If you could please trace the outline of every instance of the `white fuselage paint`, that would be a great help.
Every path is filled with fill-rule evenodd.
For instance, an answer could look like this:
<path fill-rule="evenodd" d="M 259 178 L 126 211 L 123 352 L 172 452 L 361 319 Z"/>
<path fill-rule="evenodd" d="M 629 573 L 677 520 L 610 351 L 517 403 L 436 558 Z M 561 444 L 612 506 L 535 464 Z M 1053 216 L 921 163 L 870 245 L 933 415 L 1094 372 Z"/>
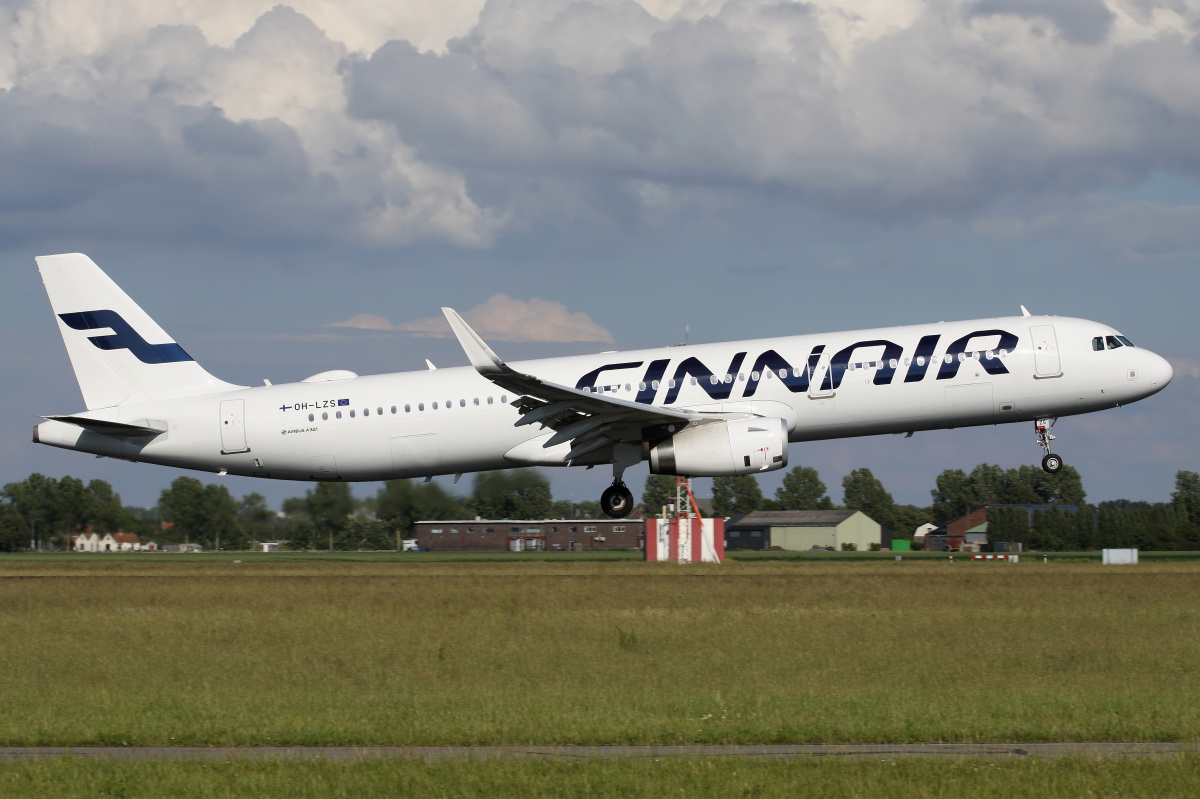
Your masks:
<path fill-rule="evenodd" d="M 705 413 L 749 413 L 786 419 L 791 442 L 1015 422 L 1093 412 L 1143 399 L 1164 388 L 1173 373 L 1164 358 L 1137 346 L 1093 351 L 1093 338 L 1118 335 L 1110 326 L 1081 319 L 1050 317 L 1010 317 L 557 358 L 510 364 L 515 370 L 574 388 L 585 375 L 607 364 L 641 364 L 602 372 L 598 379 L 616 398 Z M 50 420 L 37 426 L 34 438 L 40 443 L 131 460 L 213 472 L 296 480 L 333 479 L 367 481 L 481 471 L 525 465 L 559 465 L 568 445 L 545 451 L 539 444 L 551 434 L 537 425 L 514 427 L 520 413 L 509 405 L 515 398 L 467 367 L 246 388 L 179 399 L 123 404 L 78 415 L 110 421 L 166 428 L 165 434 L 122 440 L 89 432 L 71 424 Z M 888 341 L 900 348 L 890 383 L 875 384 L 878 367 L 846 369 L 837 386 L 820 381 L 832 357 L 855 342 Z M 723 377 L 739 352 L 746 354 L 731 377 L 727 399 L 715 399 L 685 374 L 672 399 L 668 382 L 682 362 L 692 357 Z M 998 353 L 1000 336 L 980 336 L 969 344 L 983 352 L 960 362 L 955 376 L 939 380 L 948 345 L 975 331 L 1004 330 L 1017 342 L 1003 357 Z M 769 350 L 803 371 L 811 359 L 816 378 L 806 391 L 779 378 L 777 370 L 753 380 L 754 363 Z M 861 347 L 849 356 L 850 363 L 880 363 L 886 347 Z M 639 389 L 653 363 L 667 360 L 657 391 Z M 919 368 L 916 361 L 919 342 L 937 336 L 931 362 Z M 906 383 L 906 376 L 924 372 L 923 378 Z"/>

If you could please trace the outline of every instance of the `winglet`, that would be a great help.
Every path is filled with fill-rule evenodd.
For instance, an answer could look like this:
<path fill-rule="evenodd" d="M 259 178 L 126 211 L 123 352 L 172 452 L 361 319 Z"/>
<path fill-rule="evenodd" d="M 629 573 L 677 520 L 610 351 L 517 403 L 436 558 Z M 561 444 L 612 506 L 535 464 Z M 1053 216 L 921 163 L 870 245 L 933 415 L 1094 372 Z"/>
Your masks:
<path fill-rule="evenodd" d="M 1020 308 L 1024 317 L 1030 317 L 1031 313 L 1028 311 L 1024 305 L 1020 305 Z"/>
<path fill-rule="evenodd" d="M 480 374 L 486 377 L 496 376 L 508 371 L 504 363 L 461 317 L 456 311 L 448 307 L 443 307 L 442 311 L 471 363 Z"/>

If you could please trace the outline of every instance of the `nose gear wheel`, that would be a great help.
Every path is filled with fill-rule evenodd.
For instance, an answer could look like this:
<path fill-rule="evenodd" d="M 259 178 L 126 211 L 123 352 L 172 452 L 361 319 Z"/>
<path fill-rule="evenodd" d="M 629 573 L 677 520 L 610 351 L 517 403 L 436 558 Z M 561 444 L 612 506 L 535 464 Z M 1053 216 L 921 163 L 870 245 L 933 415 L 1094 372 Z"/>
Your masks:
<path fill-rule="evenodd" d="M 1050 431 L 1057 419 L 1045 418 L 1036 420 L 1035 425 L 1038 445 L 1044 450 L 1045 454 L 1042 460 L 1042 468 L 1048 473 L 1053 474 L 1059 472 L 1063 466 L 1063 462 L 1060 456 L 1051 453 L 1051 443 L 1056 437 Z"/>

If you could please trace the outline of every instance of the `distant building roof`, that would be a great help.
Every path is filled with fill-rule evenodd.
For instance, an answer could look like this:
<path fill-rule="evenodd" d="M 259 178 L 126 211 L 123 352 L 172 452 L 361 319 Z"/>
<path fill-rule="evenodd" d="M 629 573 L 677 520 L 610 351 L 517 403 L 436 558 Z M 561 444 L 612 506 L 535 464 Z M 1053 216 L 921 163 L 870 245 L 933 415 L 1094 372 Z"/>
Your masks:
<path fill-rule="evenodd" d="M 756 511 L 734 519 L 727 528 L 739 527 L 756 528 L 773 526 L 786 527 L 824 527 L 835 526 L 861 511 L 855 510 L 818 510 L 814 511 Z"/>
<path fill-rule="evenodd" d="M 621 518 L 584 518 L 562 519 L 469 519 L 447 520 L 417 520 L 414 524 L 472 525 L 510 525 L 533 524 L 574 524 L 613 523 L 620 524 L 633 522 L 644 523 L 644 517 L 630 517 Z"/>
<path fill-rule="evenodd" d="M 137 536 L 133 534 L 123 533 L 114 533 L 112 535 L 114 542 L 136 544 L 139 540 Z"/>

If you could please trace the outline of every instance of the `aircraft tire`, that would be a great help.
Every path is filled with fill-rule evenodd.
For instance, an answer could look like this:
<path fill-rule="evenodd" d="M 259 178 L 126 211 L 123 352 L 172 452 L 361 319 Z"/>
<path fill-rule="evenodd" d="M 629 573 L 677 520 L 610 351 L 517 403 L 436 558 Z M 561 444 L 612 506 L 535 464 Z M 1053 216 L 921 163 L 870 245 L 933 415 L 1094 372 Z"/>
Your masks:
<path fill-rule="evenodd" d="M 600 501 L 601 508 L 606 515 L 612 518 L 623 518 L 629 515 L 633 508 L 633 498 L 632 494 L 623 483 L 611 486 L 603 492 Z"/>
<path fill-rule="evenodd" d="M 1060 471 L 1063 465 L 1063 461 L 1058 455 L 1052 454 L 1048 454 L 1043 459 L 1042 464 L 1042 468 L 1048 473 L 1054 474 Z"/>

